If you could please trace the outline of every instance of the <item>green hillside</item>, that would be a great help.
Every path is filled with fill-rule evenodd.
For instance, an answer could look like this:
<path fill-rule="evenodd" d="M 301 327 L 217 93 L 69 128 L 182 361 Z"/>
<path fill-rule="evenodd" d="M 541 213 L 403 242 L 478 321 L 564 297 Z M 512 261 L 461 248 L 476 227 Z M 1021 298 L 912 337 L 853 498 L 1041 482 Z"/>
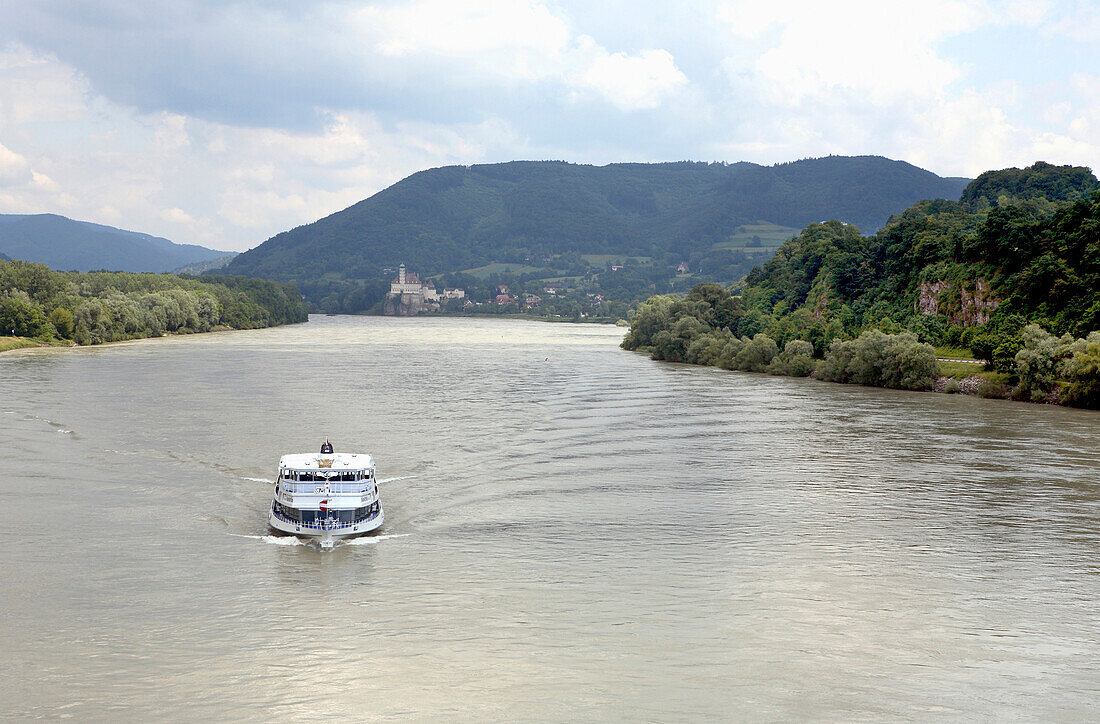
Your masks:
<path fill-rule="evenodd" d="M 836 221 L 810 224 L 747 277 L 739 297 L 717 286 L 699 288 L 685 299 L 655 297 L 638 309 L 626 347 L 650 350 L 657 358 L 712 364 L 720 362 L 724 340 L 767 336 L 773 357 L 791 341 L 807 340 L 810 353 L 828 361 L 846 348 L 854 356 L 843 363 L 855 365 L 893 344 L 900 353 L 928 362 L 920 344 L 969 348 L 1022 394 L 1042 399 L 1053 390 L 1057 369 L 1068 379 L 1065 399 L 1081 404 L 1100 405 L 1100 387 L 1090 388 L 1089 366 L 1100 364 L 1100 186 L 1087 168 L 1038 164 L 1031 167 L 984 173 L 962 192 L 962 203 L 943 200 L 918 202 L 894 217 L 875 235 L 863 238 L 852 226 Z M 834 363 L 821 369 L 825 378 L 846 381 Z M 911 383 L 890 386 L 922 386 L 932 378 L 927 367 Z M 1037 376 L 1037 360 L 1044 360 L 1046 372 Z M 892 341 L 882 334 L 912 334 Z M 880 337 L 863 337 L 872 329 Z M 802 359 L 799 370 L 810 371 Z"/>
<path fill-rule="evenodd" d="M 297 281 L 314 304 L 335 292 L 346 297 L 352 288 L 370 285 L 401 263 L 426 276 L 468 270 L 477 275 L 491 265 L 526 265 L 548 276 L 577 273 L 563 257 L 583 255 L 648 257 L 666 273 L 682 260 L 727 283 L 739 278 L 777 246 L 787 232 L 824 218 L 840 218 L 861 228 L 876 229 L 895 211 L 923 198 L 957 197 L 967 181 L 942 178 L 903 162 L 868 156 L 813 159 L 767 167 L 746 163 L 710 163 L 615 164 L 599 167 L 556 162 L 526 162 L 438 168 L 420 172 L 339 213 L 278 235 L 231 261 L 225 273 Z M 337 311 L 357 311 L 344 304 Z M 372 297 L 359 294 L 360 304 Z"/>
<path fill-rule="evenodd" d="M 225 256 L 228 252 L 218 251 L 195 245 L 177 244 L 163 238 L 103 225 L 80 221 L 52 214 L 20 215 L 0 214 L 0 251 L 6 257 L 45 264 L 54 269 L 82 271 L 109 270 L 132 272 L 163 272 Z"/>

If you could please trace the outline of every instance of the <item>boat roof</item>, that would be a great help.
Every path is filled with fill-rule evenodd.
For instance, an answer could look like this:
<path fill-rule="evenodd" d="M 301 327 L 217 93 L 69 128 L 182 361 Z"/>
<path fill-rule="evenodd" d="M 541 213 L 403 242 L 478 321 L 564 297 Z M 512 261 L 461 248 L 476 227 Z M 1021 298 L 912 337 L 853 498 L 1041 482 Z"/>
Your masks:
<path fill-rule="evenodd" d="M 374 467 L 374 462 L 372 456 L 365 453 L 302 453 L 300 454 L 288 454 L 281 457 L 279 464 L 279 468 L 286 468 L 307 470 L 312 469 L 364 469 Z M 330 465 L 321 468 L 320 460 L 332 461 Z"/>

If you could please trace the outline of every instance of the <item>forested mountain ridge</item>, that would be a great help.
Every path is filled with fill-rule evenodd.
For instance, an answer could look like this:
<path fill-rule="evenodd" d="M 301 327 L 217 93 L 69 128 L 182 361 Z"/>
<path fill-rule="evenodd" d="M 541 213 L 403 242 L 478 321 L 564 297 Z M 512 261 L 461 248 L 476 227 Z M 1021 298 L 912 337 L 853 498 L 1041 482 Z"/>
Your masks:
<path fill-rule="evenodd" d="M 163 238 L 94 223 L 75 220 L 53 214 L 19 215 L 0 214 L 0 251 L 10 258 L 45 264 L 54 269 L 79 271 L 106 270 L 133 272 L 164 272 L 213 259 L 228 253 L 196 245 L 178 244 Z"/>
<path fill-rule="evenodd" d="M 923 198 L 956 198 L 968 180 L 940 177 L 906 163 L 873 156 L 851 157 L 832 156 L 765 167 L 749 163 L 626 163 L 596 167 L 559 162 L 525 162 L 437 168 L 416 173 L 369 198 L 321 220 L 278 235 L 231 261 L 225 272 L 285 280 L 312 280 L 324 277 L 349 280 L 379 279 L 383 269 L 403 263 L 423 274 L 451 272 L 495 262 L 524 262 L 568 254 L 625 254 L 655 258 L 670 255 L 685 259 L 729 240 L 738 226 L 764 221 L 790 227 L 835 217 L 870 230 L 877 229 L 893 212 Z"/>

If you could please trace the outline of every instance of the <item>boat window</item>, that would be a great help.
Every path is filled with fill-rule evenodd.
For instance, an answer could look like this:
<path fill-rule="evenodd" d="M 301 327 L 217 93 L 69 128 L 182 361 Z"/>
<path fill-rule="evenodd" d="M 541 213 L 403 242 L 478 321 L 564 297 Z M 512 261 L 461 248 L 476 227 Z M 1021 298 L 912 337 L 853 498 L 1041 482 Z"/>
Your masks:
<path fill-rule="evenodd" d="M 282 505 L 283 504 L 276 503 L 277 511 L 285 517 L 294 521 L 300 520 L 300 512 L 298 509 Z"/>

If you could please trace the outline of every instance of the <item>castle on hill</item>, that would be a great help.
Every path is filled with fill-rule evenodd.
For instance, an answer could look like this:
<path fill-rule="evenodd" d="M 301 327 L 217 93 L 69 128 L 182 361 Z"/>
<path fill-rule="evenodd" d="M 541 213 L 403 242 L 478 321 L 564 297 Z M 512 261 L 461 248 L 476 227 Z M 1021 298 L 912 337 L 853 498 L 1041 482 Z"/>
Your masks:
<path fill-rule="evenodd" d="M 396 277 L 391 280 L 390 290 L 387 294 L 383 307 L 383 314 L 391 316 L 412 316 L 424 311 L 438 311 L 441 300 L 464 298 L 465 292 L 461 289 L 445 289 L 441 295 L 431 280 L 421 281 L 417 275 L 407 271 L 405 265 L 401 263 Z"/>
<path fill-rule="evenodd" d="M 422 296 L 426 299 L 433 299 L 438 300 L 438 295 L 435 289 L 434 283 L 429 280 L 425 282 L 421 282 L 416 274 L 408 273 L 404 264 L 401 264 L 396 277 L 391 282 L 390 295 L 409 294 Z"/>

